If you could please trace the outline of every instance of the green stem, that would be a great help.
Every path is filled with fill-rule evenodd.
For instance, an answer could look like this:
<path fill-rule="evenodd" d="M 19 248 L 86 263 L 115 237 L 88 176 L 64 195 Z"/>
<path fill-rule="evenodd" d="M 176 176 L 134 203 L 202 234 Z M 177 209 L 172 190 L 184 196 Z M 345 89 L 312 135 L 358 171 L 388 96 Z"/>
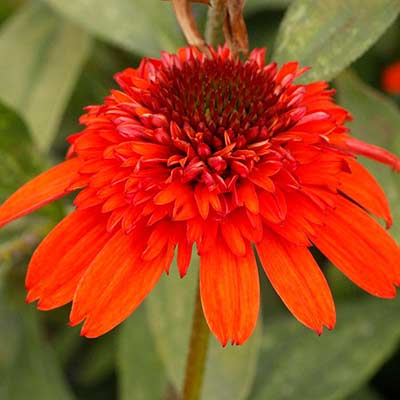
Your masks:
<path fill-rule="evenodd" d="M 226 11 L 226 0 L 211 0 L 211 5 L 208 12 L 207 22 L 205 32 L 205 39 L 208 44 L 214 47 L 219 44 L 223 44 L 224 40 L 223 29 L 222 29 L 225 17 Z"/>
<path fill-rule="evenodd" d="M 200 398 L 208 346 L 209 336 L 209 329 L 204 317 L 201 302 L 199 289 L 196 290 L 196 298 L 192 324 L 192 329 L 189 350 L 186 365 L 185 381 L 183 391 L 183 400 L 199 400 Z"/>

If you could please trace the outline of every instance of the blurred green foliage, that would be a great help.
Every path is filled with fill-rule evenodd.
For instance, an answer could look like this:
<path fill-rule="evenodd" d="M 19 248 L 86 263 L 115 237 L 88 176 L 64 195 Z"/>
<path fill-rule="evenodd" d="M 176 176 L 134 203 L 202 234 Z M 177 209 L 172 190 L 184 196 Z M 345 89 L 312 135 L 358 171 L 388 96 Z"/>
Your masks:
<path fill-rule="evenodd" d="M 169 3 L 156 0 L 0 0 L 0 200 L 4 199 L 23 182 L 63 157 L 67 148 L 64 138 L 79 129 L 78 119 L 84 105 L 100 103 L 114 83 L 113 74 L 124 67 L 136 66 L 141 56 L 158 56 L 161 50 L 173 51 L 184 43 Z M 77 329 L 66 328 L 68 307 L 48 313 L 40 313 L 24 303 L 23 279 L 30 253 L 52 224 L 68 210 L 68 199 L 0 230 L 0 398 L 10 400 L 80 399 L 85 400 L 120 399 L 176 399 L 182 381 L 197 274 L 196 256 L 186 279 L 180 281 L 175 270 L 162 279 L 141 308 L 119 327 L 102 338 L 91 340 L 81 338 Z M 400 397 L 400 311 L 399 299 L 389 302 L 369 298 L 325 263 L 325 269 L 338 305 L 338 326 L 319 338 L 288 315 L 271 289 L 262 277 L 263 315 L 253 336 L 245 346 L 221 348 L 214 339 L 211 343 L 202 399 L 274 399 L 363 400 L 396 399 Z M 247 0 L 246 12 L 251 47 L 266 46 L 279 62 L 295 59 L 314 68 L 303 79 L 331 79 L 338 91 L 337 98 L 355 117 L 350 126 L 356 136 L 400 154 L 400 99 L 383 94 L 380 88 L 380 75 L 384 66 L 400 58 L 400 21 L 396 18 L 400 9 L 400 0 Z M 392 171 L 372 163 L 367 163 L 388 194 L 394 215 L 393 236 L 400 241 L 400 180 Z M 195 6 L 204 23 L 205 6 Z"/>

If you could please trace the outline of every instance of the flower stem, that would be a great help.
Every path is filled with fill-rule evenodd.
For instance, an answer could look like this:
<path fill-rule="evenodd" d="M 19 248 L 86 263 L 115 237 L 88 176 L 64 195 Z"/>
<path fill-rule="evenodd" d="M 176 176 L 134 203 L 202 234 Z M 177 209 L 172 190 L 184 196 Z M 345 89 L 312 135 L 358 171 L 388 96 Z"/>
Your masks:
<path fill-rule="evenodd" d="M 211 5 L 208 12 L 207 22 L 205 32 L 205 39 L 208 44 L 214 47 L 219 44 L 224 44 L 223 26 L 226 13 L 226 0 L 211 0 Z"/>
<path fill-rule="evenodd" d="M 209 336 L 209 329 L 204 317 L 201 303 L 200 292 L 198 288 L 196 291 L 196 297 L 192 325 L 192 329 L 189 350 L 186 365 L 186 371 L 183 392 L 183 400 L 199 400 L 200 398 L 208 346 Z"/>

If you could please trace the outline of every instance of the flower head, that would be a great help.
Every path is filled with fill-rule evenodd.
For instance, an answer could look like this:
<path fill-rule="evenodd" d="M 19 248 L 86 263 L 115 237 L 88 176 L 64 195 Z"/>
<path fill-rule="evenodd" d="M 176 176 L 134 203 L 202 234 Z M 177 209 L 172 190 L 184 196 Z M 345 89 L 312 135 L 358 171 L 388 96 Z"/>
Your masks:
<path fill-rule="evenodd" d="M 384 69 L 382 75 L 382 86 L 385 91 L 389 93 L 394 94 L 400 95 L 400 60 L 391 64 Z"/>
<path fill-rule="evenodd" d="M 161 59 L 144 59 L 137 69 L 128 69 L 115 76 L 121 90 L 112 90 L 102 106 L 89 106 L 81 121 L 85 130 L 68 138 L 71 145 L 67 160 L 29 182 L 8 199 L 0 209 L 0 226 L 71 192 L 80 190 L 74 202 L 76 210 L 59 223 L 32 255 L 26 279 L 29 301 L 39 300 L 39 309 L 52 309 L 72 301 L 71 325 L 84 321 L 82 335 L 95 337 L 109 331 L 123 320 L 139 305 L 170 265 L 177 248 L 177 264 L 182 277 L 186 274 L 194 244 L 200 256 L 200 289 L 204 313 L 210 328 L 222 343 L 243 343 L 253 331 L 259 310 L 259 280 L 254 245 L 270 282 L 289 309 L 303 323 L 321 334 L 324 325 L 330 329 L 335 325 L 335 308 L 327 282 L 310 252 L 310 246 L 315 245 L 349 278 L 368 292 L 381 297 L 393 297 L 400 280 L 399 247 L 371 215 L 384 219 L 389 227 L 392 220 L 385 195 L 376 181 L 356 159 L 356 154 L 368 156 L 400 170 L 399 159 L 387 151 L 352 138 L 344 124 L 351 115 L 332 101 L 333 92 L 325 82 L 295 85 L 294 80 L 307 70 L 290 61 L 279 69 L 275 63 L 264 65 L 265 50 L 254 50 L 246 61 L 235 60 L 227 48 L 211 49 L 209 58 L 194 48 L 183 48 L 175 55 L 163 53 Z"/>

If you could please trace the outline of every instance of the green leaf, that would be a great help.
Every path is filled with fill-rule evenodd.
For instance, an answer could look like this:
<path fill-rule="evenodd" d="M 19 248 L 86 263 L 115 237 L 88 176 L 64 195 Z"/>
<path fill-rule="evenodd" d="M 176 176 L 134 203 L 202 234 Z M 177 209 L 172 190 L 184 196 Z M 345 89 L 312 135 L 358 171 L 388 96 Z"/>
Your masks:
<path fill-rule="evenodd" d="M 85 32 L 54 14 L 49 8 L 38 1 L 29 2 L 1 26 L 0 35 L 0 99 L 19 112 L 24 118 L 32 132 L 33 138 L 41 150 L 45 151 L 49 148 L 56 133 L 65 108 L 90 48 L 90 38 Z"/>
<path fill-rule="evenodd" d="M 35 148 L 31 140 L 27 127 L 19 116 L 9 108 L 0 103 L 0 202 L 21 184 L 38 171 L 39 160 L 35 154 Z"/>
<path fill-rule="evenodd" d="M 45 169 L 45 160 L 41 158 L 36 146 L 32 141 L 27 128 L 22 119 L 13 111 L 0 102 L 0 204 L 15 190 L 30 179 Z M 47 228 L 44 224 L 48 221 L 35 218 L 31 219 L 28 215 L 17 225 L 13 224 L 14 227 L 5 227 L 0 230 L 0 263 L 6 258 L 8 258 L 8 254 L 14 255 L 16 251 L 21 258 L 21 253 L 20 248 L 30 251 L 33 245 L 47 233 Z M 51 217 L 57 221 L 63 216 L 63 211 L 59 204 L 55 203 L 42 208 L 41 213 Z"/>
<path fill-rule="evenodd" d="M 400 335 L 400 298 L 389 301 L 367 298 L 360 301 L 351 301 L 337 306 L 338 324 L 332 332 L 326 332 L 319 337 L 292 318 L 285 318 L 269 324 L 265 328 L 258 368 L 259 373 L 256 381 L 255 392 L 251 399 L 256 400 L 272 399 L 279 400 L 299 398 L 301 399 L 337 400 L 345 398 L 371 377 L 396 348 Z"/>
<path fill-rule="evenodd" d="M 400 11 L 400 0 L 348 0 L 344 1 L 332 0 L 317 1 L 313 0 L 297 0 L 291 4 L 283 21 L 278 36 L 274 58 L 278 63 L 282 63 L 295 60 L 300 62 L 304 66 L 311 66 L 312 70 L 307 73 L 305 77 L 308 81 L 319 80 L 331 80 L 342 70 L 364 53 L 392 23 Z"/>
<path fill-rule="evenodd" d="M 17 159 L 19 163 L 29 163 L 32 162 L 28 159 L 31 154 L 33 146 L 28 130 L 23 120 L 12 110 L 1 103 L 0 104 L 0 150 L 4 152 L 11 153 Z"/>
<path fill-rule="evenodd" d="M 275 41 L 276 37 L 279 27 L 279 19 L 277 19 L 275 13 L 263 12 L 257 12 L 247 18 L 247 25 L 250 47 L 255 48 L 267 47 L 267 57 L 269 60 L 272 48 Z"/>
<path fill-rule="evenodd" d="M 400 156 L 400 111 L 396 104 L 390 99 L 361 81 L 354 73 L 347 71 L 339 75 L 335 83 L 338 89 L 338 95 L 339 103 L 349 110 L 353 115 L 354 119 L 349 125 L 353 135 L 365 141 L 384 147 Z M 400 240 L 400 175 L 394 172 L 386 166 L 370 160 L 359 158 L 380 182 L 386 193 L 390 202 L 392 213 L 394 217 L 394 224 L 389 232 L 398 240 Z"/>
<path fill-rule="evenodd" d="M 347 396 L 346 400 L 383 400 L 383 398 L 376 392 L 371 388 L 367 386 L 365 386 L 348 397 Z"/>
<path fill-rule="evenodd" d="M 73 356 L 81 345 L 84 343 L 84 338 L 79 335 L 79 328 L 77 327 L 74 328 L 70 327 L 68 329 L 63 326 L 54 336 L 52 339 L 52 347 L 55 354 L 59 362 L 62 366 L 66 366 L 70 363 Z"/>
<path fill-rule="evenodd" d="M 236 400 L 247 399 L 251 389 L 256 373 L 257 362 L 261 340 L 261 324 L 258 324 L 250 339 L 244 344 L 240 346 L 232 346 L 223 348 L 214 336 L 210 337 L 210 346 L 207 361 L 202 394 L 202 399 L 207 400 L 229 400 L 234 399 Z"/>
<path fill-rule="evenodd" d="M 6 390 L 6 383 L 4 379 L 11 365 L 13 366 L 20 350 L 22 338 L 18 323 L 18 318 L 9 309 L 4 303 L 2 298 L 0 298 L 0 343 L 4 344 L 0 348 L 0 398 L 8 398 L 5 396 Z"/>
<path fill-rule="evenodd" d="M 154 336 L 158 350 L 163 361 L 170 381 L 174 384 L 177 389 L 181 390 L 184 378 L 185 365 L 189 342 L 195 293 L 198 277 L 198 256 L 192 253 L 192 262 L 187 275 L 182 280 L 179 276 L 175 262 L 171 267 L 170 276 L 163 276 L 147 300 L 146 309 L 150 328 Z M 202 392 L 202 398 L 206 400 L 245 399 L 249 393 L 254 377 L 261 332 L 259 327 L 243 346 L 228 346 L 223 349 L 221 345 L 211 334 Z"/>
<path fill-rule="evenodd" d="M 111 88 L 115 88 L 116 84 L 113 77 L 117 71 L 122 71 L 129 65 L 136 65 L 140 61 L 130 54 L 128 55 L 109 45 L 99 41 L 94 41 L 90 58 L 83 68 L 63 117 L 59 132 L 53 145 L 53 150 L 63 152 L 66 147 L 65 138 L 72 133 L 81 131 L 82 127 L 79 123 L 79 116 L 83 114 L 82 105 L 101 104 L 105 96 L 109 95 Z"/>
<path fill-rule="evenodd" d="M 57 11 L 101 38 L 127 50 L 150 56 L 159 56 L 160 50 L 168 50 L 173 51 L 183 43 L 179 28 L 172 11 L 172 5 L 168 2 L 164 2 L 157 0 L 116 0 L 112 1 L 106 0 L 45 0 Z"/>
<path fill-rule="evenodd" d="M 9 16 L 19 4 L 20 0 L 2 0 L 0 4 L 0 24 L 4 22 L 3 21 L 9 17 Z"/>
<path fill-rule="evenodd" d="M 248 0 L 246 3 L 245 10 L 245 14 L 248 14 L 247 15 L 261 11 L 273 9 L 283 9 L 287 7 L 293 0 Z"/>
<path fill-rule="evenodd" d="M 143 400 L 153 399 L 155 400 L 162 399 L 166 391 L 167 381 L 162 363 L 154 347 L 154 341 L 149 330 L 144 311 L 140 308 L 132 316 L 127 319 L 119 329 L 117 345 L 117 363 L 119 383 L 120 400 L 132 400 L 130 399 Z"/>
<path fill-rule="evenodd" d="M 35 147 L 32 142 L 27 128 L 24 122 L 14 111 L 0 103 L 0 204 L 16 189 L 39 171 L 40 162 L 35 151 Z M 45 232 L 43 221 L 39 218 L 26 217 L 22 220 L 17 221 L 10 226 L 3 227 L 0 231 L 0 281 L 8 269 L 12 267 L 14 263 L 25 256 L 27 251 L 29 253 L 42 237 Z"/>
<path fill-rule="evenodd" d="M 92 385 L 111 374 L 114 368 L 115 360 L 115 355 L 116 345 L 114 332 L 112 332 L 107 335 L 97 338 L 95 342 L 91 344 L 81 361 L 78 370 L 78 382 L 86 386 Z M 76 336 L 78 332 L 74 332 Z"/>
<path fill-rule="evenodd" d="M 36 245 L 40 242 L 47 230 L 43 220 L 40 218 L 28 217 L 23 220 L 20 220 L 15 223 L 0 229 L 0 282 L 4 274 L 11 268 L 26 257 L 27 254 L 31 253 Z"/>
<path fill-rule="evenodd" d="M 65 383 L 55 357 L 44 337 L 37 319 L 37 312 L 25 304 L 11 307 L 6 303 L 6 299 L 1 294 L 0 301 L 0 316 L 2 348 L 0 355 L 0 398 L 10 400 L 23 400 L 27 399 L 38 400 L 72 400 L 73 396 Z M 8 337 L 6 341 L 2 340 Z"/>

